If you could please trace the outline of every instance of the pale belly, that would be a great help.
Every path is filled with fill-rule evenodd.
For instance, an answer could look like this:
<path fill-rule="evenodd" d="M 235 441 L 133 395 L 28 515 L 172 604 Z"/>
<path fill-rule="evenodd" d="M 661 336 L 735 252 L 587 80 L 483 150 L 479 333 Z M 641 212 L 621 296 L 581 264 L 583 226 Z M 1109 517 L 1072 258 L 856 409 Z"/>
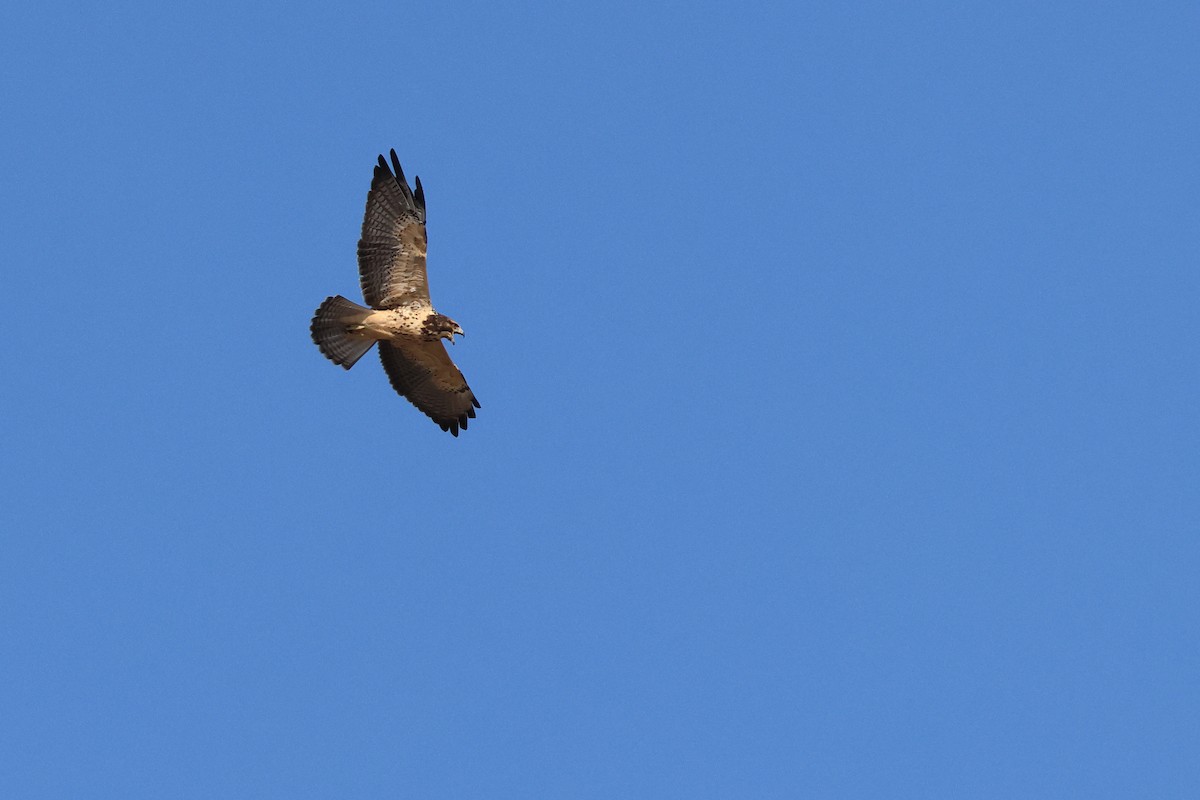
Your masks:
<path fill-rule="evenodd" d="M 360 330 L 354 331 L 356 335 L 379 340 L 386 340 L 400 338 L 421 338 L 421 329 L 424 321 L 433 309 L 427 306 L 410 306 L 397 309 L 375 311 L 362 321 Z"/>

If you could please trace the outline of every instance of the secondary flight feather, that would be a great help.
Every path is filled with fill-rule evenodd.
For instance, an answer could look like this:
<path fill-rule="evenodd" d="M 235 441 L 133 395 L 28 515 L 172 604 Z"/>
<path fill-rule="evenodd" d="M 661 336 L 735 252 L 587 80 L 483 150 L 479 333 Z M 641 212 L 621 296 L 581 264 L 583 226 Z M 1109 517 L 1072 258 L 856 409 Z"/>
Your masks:
<path fill-rule="evenodd" d="M 409 187 L 394 149 L 390 151 L 391 167 L 380 154 L 369 191 L 358 249 L 359 277 L 366 308 L 339 295 L 327 298 L 316 311 L 310 327 L 312 337 L 323 355 L 348 370 L 378 341 L 382 365 L 394 389 L 455 437 L 481 406 L 456 365 L 450 359 L 442 340 L 465 334 L 457 322 L 434 310 L 430 299 L 426 268 L 427 235 L 425 199 L 420 177 L 415 177 L 416 192 Z"/>

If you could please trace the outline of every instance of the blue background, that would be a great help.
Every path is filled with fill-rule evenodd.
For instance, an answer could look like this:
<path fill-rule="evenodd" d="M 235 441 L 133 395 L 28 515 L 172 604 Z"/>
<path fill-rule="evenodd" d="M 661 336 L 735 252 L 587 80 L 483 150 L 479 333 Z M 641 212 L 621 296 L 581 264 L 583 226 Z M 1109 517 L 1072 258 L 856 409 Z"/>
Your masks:
<path fill-rule="evenodd" d="M 1192 3 L 653 3 L 7 4 L 0 13 L 0 262 L 3 266 L 0 796 L 15 798 L 267 798 L 1196 797 L 1200 787 L 1198 247 L 1200 243 L 1199 7 Z M 469 332 L 452 353 L 484 405 L 469 431 L 454 440 L 393 393 L 373 355 L 347 374 L 319 356 L 306 327 L 325 295 L 358 296 L 354 252 L 373 161 L 391 146 L 427 187 L 432 297 Z"/>

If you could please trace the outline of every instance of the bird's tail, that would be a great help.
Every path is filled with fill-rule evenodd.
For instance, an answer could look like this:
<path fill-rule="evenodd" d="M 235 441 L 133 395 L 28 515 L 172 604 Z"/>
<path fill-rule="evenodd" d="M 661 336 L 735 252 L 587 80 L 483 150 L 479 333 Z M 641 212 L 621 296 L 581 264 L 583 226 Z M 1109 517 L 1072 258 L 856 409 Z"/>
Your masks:
<path fill-rule="evenodd" d="M 372 311 L 338 295 L 326 299 L 315 312 L 310 328 L 313 340 L 326 357 L 348 370 L 374 345 L 375 340 L 348 333 L 348 327 L 359 325 Z"/>

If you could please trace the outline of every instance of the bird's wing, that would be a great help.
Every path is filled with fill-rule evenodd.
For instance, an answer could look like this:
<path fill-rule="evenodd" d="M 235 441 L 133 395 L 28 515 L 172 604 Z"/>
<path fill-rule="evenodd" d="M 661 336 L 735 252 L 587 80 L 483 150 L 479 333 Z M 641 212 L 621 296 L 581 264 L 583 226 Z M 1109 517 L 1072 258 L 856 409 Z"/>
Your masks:
<path fill-rule="evenodd" d="M 405 339 L 379 341 L 379 350 L 383 366 L 394 389 L 444 429 L 457 436 L 460 428 L 466 430 L 469 418 L 476 417 L 475 409 L 481 407 L 456 365 L 452 362 L 441 341 L 426 342 Z"/>
<path fill-rule="evenodd" d="M 368 194 L 361 235 L 357 251 L 362 291 L 367 304 L 377 309 L 392 308 L 413 300 L 429 301 L 426 268 L 427 241 L 425 200 L 420 180 L 416 177 L 416 193 L 409 188 L 394 149 L 390 153 L 394 174 L 381 154 Z"/>

